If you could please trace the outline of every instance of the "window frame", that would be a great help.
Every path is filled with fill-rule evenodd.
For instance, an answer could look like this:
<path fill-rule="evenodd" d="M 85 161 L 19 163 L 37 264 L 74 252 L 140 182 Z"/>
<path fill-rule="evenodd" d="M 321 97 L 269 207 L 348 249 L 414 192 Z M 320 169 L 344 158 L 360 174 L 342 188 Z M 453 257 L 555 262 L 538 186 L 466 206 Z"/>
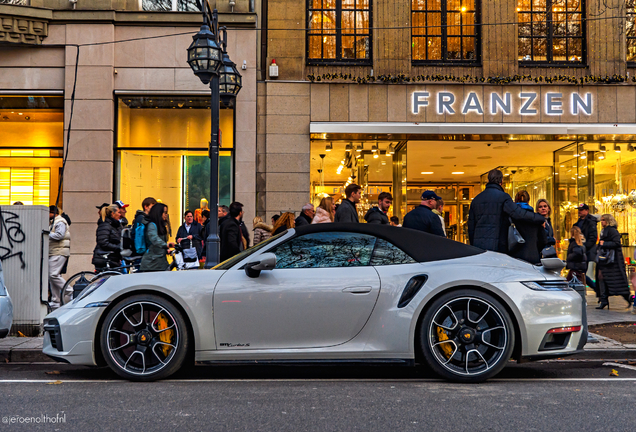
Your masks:
<path fill-rule="evenodd" d="M 626 24 L 625 28 L 626 44 L 626 63 L 628 67 L 636 67 L 636 55 L 633 60 L 627 60 L 627 50 L 629 46 L 628 44 L 629 40 L 636 40 L 636 1 L 635 3 L 633 12 L 629 12 L 626 6 Z M 627 24 L 630 20 L 630 16 L 632 21 L 635 34 L 634 36 L 630 37 L 627 34 Z"/>
<path fill-rule="evenodd" d="M 556 37 L 556 39 L 565 39 L 567 45 L 571 39 L 581 39 L 581 60 L 576 62 L 570 61 L 556 61 L 552 60 L 554 53 L 553 44 L 554 34 L 553 3 L 556 0 L 546 0 L 546 11 L 545 9 L 547 27 L 546 48 L 546 54 L 547 60 L 541 60 L 537 61 L 531 60 L 519 60 L 519 49 L 517 49 L 517 59 L 519 67 L 561 67 L 565 66 L 570 67 L 587 67 L 587 47 L 586 0 L 579 0 L 581 12 L 563 12 L 566 17 L 566 28 L 567 26 L 567 14 L 572 13 L 581 14 L 581 36 L 574 36 L 566 35 L 562 37 Z M 527 13 L 532 15 L 542 13 L 533 11 L 532 1 L 530 4 L 530 11 L 519 10 L 519 5 L 517 8 L 517 23 L 519 23 L 517 34 L 517 47 L 519 47 L 520 33 L 520 23 L 519 14 Z M 543 39 L 545 38 L 532 36 L 534 32 L 531 19 L 530 24 L 531 34 L 528 38 L 532 41 L 535 39 Z M 531 55 L 534 50 L 534 44 L 531 42 Z"/>
<path fill-rule="evenodd" d="M 305 41 L 305 55 L 307 65 L 324 65 L 347 66 L 373 66 L 373 0 L 368 0 L 369 4 L 368 12 L 369 16 L 368 30 L 369 44 L 369 59 L 344 59 L 341 57 L 342 39 L 343 35 L 342 30 L 342 0 L 334 0 L 336 7 L 335 9 L 317 9 L 312 7 L 313 0 L 306 0 L 306 23 L 307 27 Z M 335 36 L 336 42 L 336 59 L 324 59 L 326 58 L 314 59 L 309 57 L 310 45 L 310 36 L 316 36 L 316 33 L 311 33 L 310 25 L 311 21 L 310 17 L 310 13 L 314 11 L 330 11 L 335 10 L 336 20 Z M 363 12 L 367 10 L 363 9 L 358 9 L 354 7 L 354 9 L 344 9 L 344 11 Z M 345 36 L 358 36 L 354 27 L 354 33 Z M 326 35 L 321 28 L 321 36 Z M 322 51 L 324 57 L 324 47 Z"/>
<path fill-rule="evenodd" d="M 415 38 L 420 38 L 425 39 L 427 35 L 413 35 L 413 15 L 417 13 L 425 14 L 430 10 L 417 10 L 413 8 L 413 0 L 410 0 L 411 6 L 410 21 L 411 19 L 411 63 L 415 66 L 439 65 L 456 66 L 480 66 L 482 63 L 481 46 L 481 0 L 475 0 L 475 18 L 473 26 L 474 28 L 475 50 L 475 59 L 471 60 L 461 59 L 463 60 L 450 60 L 447 58 L 448 52 L 448 26 L 447 28 L 448 16 L 447 0 L 440 0 L 441 8 L 441 32 L 440 32 L 442 59 L 436 60 L 426 60 L 414 59 L 414 46 L 413 42 Z M 460 39 L 464 39 L 463 34 L 463 28 L 469 26 L 460 25 Z M 457 35 L 451 35 L 451 37 L 457 37 Z"/>

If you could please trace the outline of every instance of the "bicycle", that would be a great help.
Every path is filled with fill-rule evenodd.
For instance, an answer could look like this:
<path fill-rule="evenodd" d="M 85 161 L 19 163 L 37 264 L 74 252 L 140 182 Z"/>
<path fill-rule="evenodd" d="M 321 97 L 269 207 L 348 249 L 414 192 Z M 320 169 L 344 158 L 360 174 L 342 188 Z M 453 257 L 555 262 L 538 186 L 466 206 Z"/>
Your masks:
<path fill-rule="evenodd" d="M 82 271 L 75 274 L 68 279 L 62 289 L 60 303 L 64 305 L 70 302 L 80 294 L 83 289 L 98 278 L 106 276 L 118 276 L 124 274 L 131 274 L 139 270 L 141 262 L 141 257 L 123 257 L 121 261 L 130 263 L 116 267 L 107 267 L 90 271 Z M 77 288 L 74 286 L 77 284 Z"/>

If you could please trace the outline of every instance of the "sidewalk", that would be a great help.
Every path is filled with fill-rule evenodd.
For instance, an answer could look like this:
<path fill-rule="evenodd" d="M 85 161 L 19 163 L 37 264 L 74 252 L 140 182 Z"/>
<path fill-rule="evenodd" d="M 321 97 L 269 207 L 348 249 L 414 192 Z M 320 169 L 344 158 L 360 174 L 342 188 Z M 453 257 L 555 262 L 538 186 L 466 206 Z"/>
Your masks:
<path fill-rule="evenodd" d="M 8 337 L 0 340 L 0 363 L 13 362 L 53 362 L 53 360 L 41 353 L 43 337 Z M 610 310 L 596 310 L 597 301 L 593 291 L 587 291 L 587 307 L 588 325 L 593 325 L 620 322 L 636 322 L 636 315 L 631 313 L 631 307 L 621 297 L 610 297 Z M 600 343 L 588 343 L 585 347 L 585 352 L 568 358 L 603 359 L 636 359 L 636 344 L 623 344 L 615 340 L 592 334 L 598 339 Z"/>

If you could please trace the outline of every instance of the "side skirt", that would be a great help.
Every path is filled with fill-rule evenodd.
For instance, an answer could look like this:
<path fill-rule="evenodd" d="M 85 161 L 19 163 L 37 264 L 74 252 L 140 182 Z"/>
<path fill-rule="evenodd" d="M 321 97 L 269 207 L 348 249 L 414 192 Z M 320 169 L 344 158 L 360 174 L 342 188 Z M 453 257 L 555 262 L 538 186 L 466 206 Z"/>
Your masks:
<path fill-rule="evenodd" d="M 411 367 L 415 366 L 415 360 L 411 359 L 370 359 L 366 360 L 344 359 L 340 360 L 332 359 L 327 360 L 217 360 L 197 361 L 196 364 L 207 365 L 274 365 L 297 366 L 331 366 L 354 365 L 378 366 L 391 365 Z"/>

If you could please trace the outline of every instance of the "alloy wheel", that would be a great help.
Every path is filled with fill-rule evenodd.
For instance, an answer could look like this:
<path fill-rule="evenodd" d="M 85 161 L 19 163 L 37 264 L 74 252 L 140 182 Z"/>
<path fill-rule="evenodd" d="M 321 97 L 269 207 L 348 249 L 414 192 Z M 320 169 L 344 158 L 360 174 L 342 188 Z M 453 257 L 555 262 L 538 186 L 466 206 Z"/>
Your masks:
<path fill-rule="evenodd" d="M 497 307 L 481 297 L 463 296 L 448 300 L 436 309 L 428 327 L 426 340 L 430 351 L 437 363 L 453 376 L 474 377 L 485 374 L 492 369 L 502 367 L 502 361 L 508 361 L 504 356 L 509 356 L 511 348 L 509 338 L 510 330 L 507 321 Z"/>
<path fill-rule="evenodd" d="M 157 303 L 148 301 L 139 301 L 126 305 L 117 311 L 108 324 L 106 339 L 108 352 L 104 354 L 110 358 L 117 368 L 128 375 L 145 376 L 156 374 L 168 366 L 179 350 L 180 332 L 178 322 L 170 311 L 165 307 Z"/>

